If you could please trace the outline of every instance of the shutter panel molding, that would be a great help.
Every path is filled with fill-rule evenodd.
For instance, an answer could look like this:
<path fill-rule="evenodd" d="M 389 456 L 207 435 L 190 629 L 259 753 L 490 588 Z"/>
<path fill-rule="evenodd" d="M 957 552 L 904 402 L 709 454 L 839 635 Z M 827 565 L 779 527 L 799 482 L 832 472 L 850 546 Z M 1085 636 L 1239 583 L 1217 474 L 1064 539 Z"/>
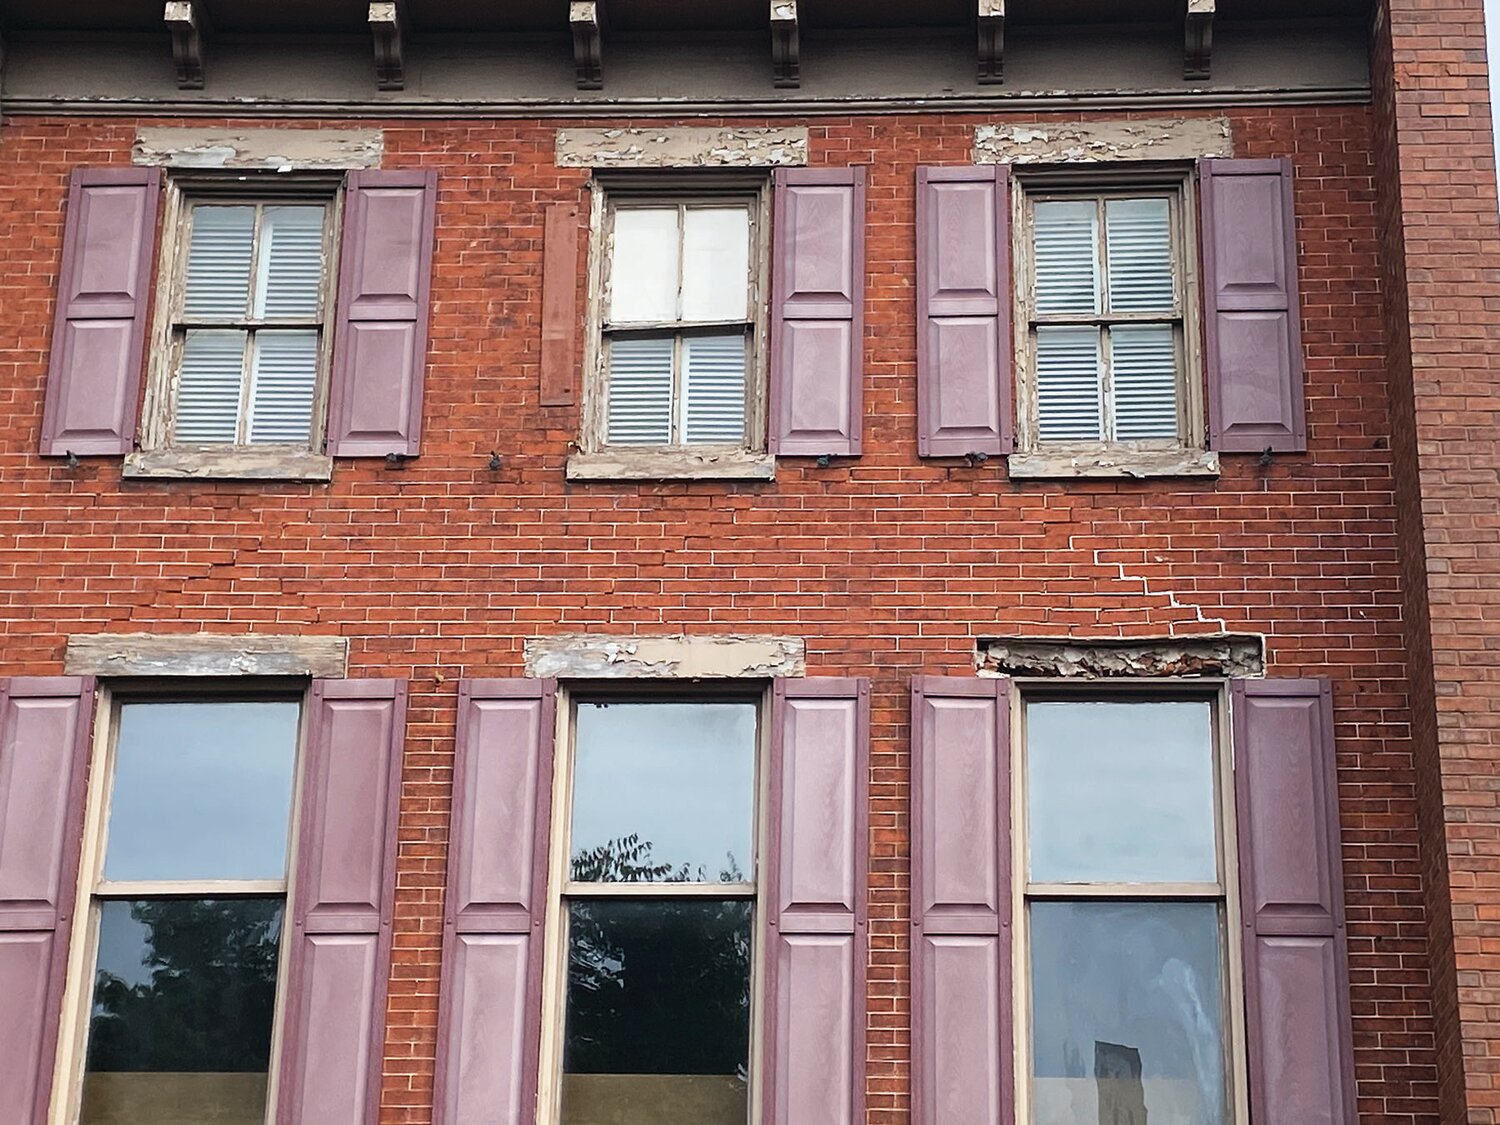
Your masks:
<path fill-rule="evenodd" d="M 863 334 L 866 169 L 858 166 L 832 169 L 778 168 L 774 188 L 769 450 L 778 455 L 859 455 L 862 443 Z"/>
<path fill-rule="evenodd" d="M 435 1125 L 529 1125 L 535 1114 L 541 1027 L 543 944 L 555 732 L 555 680 L 464 680 L 460 686 L 452 820 L 444 909 L 444 940 L 436 1070 Z"/>
<path fill-rule="evenodd" d="M 291 907 L 292 924 L 277 1115 L 278 1125 L 317 1125 L 333 1121 L 372 1125 L 378 1113 L 392 935 L 398 814 L 407 689 L 406 680 L 314 680 L 299 792 L 299 823 Z"/>
<path fill-rule="evenodd" d="M 918 449 L 920 456 L 961 456 L 969 453 L 1004 454 L 1014 449 L 1011 313 L 1011 267 L 1009 223 L 1009 166 L 919 167 L 917 174 L 918 384 Z"/>
<path fill-rule="evenodd" d="M 162 172 L 160 168 L 76 168 L 70 181 L 59 283 L 42 422 L 40 452 L 45 456 L 126 454 L 132 450 L 144 364 Z"/>
<path fill-rule="evenodd" d="M 815 1121 L 823 1125 L 860 1125 L 865 1119 L 865 1051 L 868 942 L 867 887 L 869 819 L 869 682 L 863 679 L 776 679 L 772 718 L 765 972 L 766 1046 L 762 1120 L 768 1125 Z"/>
<path fill-rule="evenodd" d="M 370 170 L 349 172 L 345 198 L 329 410 L 328 453 L 334 456 L 415 456 L 419 451 L 430 306 L 431 267 L 435 246 L 436 172 L 408 170 Z"/>
<path fill-rule="evenodd" d="M 1014 1118 L 1011 991 L 1010 680 L 984 678 L 915 677 L 912 690 L 912 1052 L 914 1125 L 1011 1125 Z"/>
<path fill-rule="evenodd" d="M 580 206 L 576 203 L 556 203 L 548 206 L 545 213 L 544 233 L 540 371 L 540 401 L 542 406 L 572 406 L 576 399 L 579 370 L 576 363 L 577 341 L 580 319 L 578 311 L 580 221 Z"/>
<path fill-rule="evenodd" d="M 1255 1121 L 1304 1125 L 1357 1125 L 1347 949 L 1330 684 L 1324 679 L 1233 680 L 1231 690 L 1251 1108 Z"/>
<path fill-rule="evenodd" d="M 1207 159 L 1200 162 L 1203 276 L 1210 448 L 1225 452 L 1306 451 L 1305 397 L 1291 161 L 1284 159 L 1260 160 Z"/>
<path fill-rule="evenodd" d="M 0 1119 L 18 1125 L 43 1125 L 48 1116 L 72 924 L 75 913 L 95 684 L 93 678 L 0 678 L 0 998 L 0 1044 Z"/>

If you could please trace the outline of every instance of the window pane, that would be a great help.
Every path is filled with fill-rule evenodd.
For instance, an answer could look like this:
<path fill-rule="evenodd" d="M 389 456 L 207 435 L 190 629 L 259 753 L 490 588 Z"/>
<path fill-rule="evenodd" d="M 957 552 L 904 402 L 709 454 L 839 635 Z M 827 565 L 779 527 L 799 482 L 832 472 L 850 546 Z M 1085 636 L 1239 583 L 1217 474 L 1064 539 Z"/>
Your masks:
<path fill-rule="evenodd" d="M 1110 308 L 1116 311 L 1171 311 L 1175 305 L 1170 230 L 1171 215 L 1169 201 L 1165 198 L 1117 199 L 1105 202 Z"/>
<path fill-rule="evenodd" d="M 569 904 L 568 975 L 561 1120 L 564 1125 L 651 1125 L 680 1122 L 695 1125 L 743 1125 L 747 1121 L 752 906 L 747 902 L 678 899 L 665 901 L 575 900 Z"/>
<path fill-rule="evenodd" d="M 754 878 L 752 851 L 757 707 L 752 703 L 579 703 L 577 718 L 571 837 L 572 877 L 578 881 L 749 881 Z"/>
<path fill-rule="evenodd" d="M 1115 325 L 1110 330 L 1116 439 L 1123 440 L 1162 438 L 1171 439 L 1178 437 L 1178 385 L 1175 334 L 1171 325 Z"/>
<path fill-rule="evenodd" d="M 746 319 L 748 315 L 749 271 L 749 210 L 744 207 L 727 208 L 690 208 L 685 213 L 683 260 L 683 320 L 693 321 Z"/>
<path fill-rule="evenodd" d="M 1097 203 L 1088 201 L 1039 201 L 1034 208 L 1034 226 L 1036 289 L 1035 295 L 1036 311 L 1041 314 L 1100 312 Z"/>
<path fill-rule="evenodd" d="M 121 707 L 103 877 L 108 880 L 284 879 L 290 806 L 299 717 L 298 702 L 131 703 Z"/>
<path fill-rule="evenodd" d="M 1030 932 L 1033 1038 L 1032 1125 L 1078 1125 L 1085 1122 L 1148 1122 L 1152 1125 L 1222 1125 L 1227 1121 L 1224 1054 L 1223 975 L 1218 903 L 1038 902 L 1030 904 Z"/>
<path fill-rule="evenodd" d="M 258 250 L 255 311 L 258 317 L 315 317 L 318 312 L 322 281 L 324 220 L 325 208 L 320 205 L 280 205 L 264 207 L 262 219 L 261 240 Z"/>
<path fill-rule="evenodd" d="M 668 338 L 614 339 L 609 345 L 609 382 L 607 394 L 607 443 L 612 444 L 668 444 L 672 435 L 674 339 Z"/>
<path fill-rule="evenodd" d="M 317 376 L 319 333 L 315 330 L 267 330 L 256 333 L 251 394 L 249 439 L 251 443 L 307 443 L 310 437 L 312 412 Z"/>
<path fill-rule="evenodd" d="M 279 899 L 166 900 L 104 901 L 100 914 L 98 952 L 81 1116 L 82 1125 L 139 1125 L 196 1125 L 208 1121 L 233 1125 L 263 1125 L 283 902 Z"/>
<path fill-rule="evenodd" d="M 620 208 L 615 213 L 610 278 L 610 308 L 607 319 L 612 324 L 673 321 L 677 319 L 679 235 L 677 207 L 667 208 Z"/>
<path fill-rule="evenodd" d="M 1030 879 L 1035 882 L 1214 882 L 1218 879 L 1212 721 L 1208 702 L 1034 702 L 1026 707 Z"/>
<path fill-rule="evenodd" d="M 243 385 L 246 336 L 245 331 L 214 329 L 190 329 L 185 334 L 177 392 L 174 440 L 181 443 L 233 443 L 236 439 Z"/>
<path fill-rule="evenodd" d="M 685 338 L 683 344 L 685 368 L 685 442 L 741 444 L 745 436 L 746 362 L 746 338 L 742 331 L 730 336 L 694 336 Z"/>
<path fill-rule="evenodd" d="M 247 313 L 255 210 L 253 206 L 197 205 L 192 208 L 184 304 L 187 317 L 242 319 Z"/>
<path fill-rule="evenodd" d="M 1038 413 L 1038 432 L 1041 441 L 1097 441 L 1104 438 L 1099 356 L 1100 332 L 1092 327 L 1044 327 L 1036 330 Z"/>

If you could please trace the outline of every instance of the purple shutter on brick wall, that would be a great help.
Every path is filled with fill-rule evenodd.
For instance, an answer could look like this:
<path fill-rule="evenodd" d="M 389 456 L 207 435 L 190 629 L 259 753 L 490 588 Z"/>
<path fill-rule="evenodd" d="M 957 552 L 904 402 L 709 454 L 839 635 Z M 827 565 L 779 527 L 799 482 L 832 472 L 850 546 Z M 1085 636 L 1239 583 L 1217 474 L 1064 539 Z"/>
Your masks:
<path fill-rule="evenodd" d="M 378 1112 L 395 881 L 396 835 L 406 703 L 405 680 L 315 680 L 312 687 L 306 749 L 301 772 L 295 874 L 292 888 L 289 975 L 285 999 L 278 1125 L 321 1125 L 328 1122 L 372 1125 Z"/>
<path fill-rule="evenodd" d="M 1013 448 L 1011 301 L 1008 209 L 1009 166 L 919 167 L 917 174 L 918 381 L 918 451 L 921 456 L 961 456 L 969 453 L 1002 454 Z"/>
<path fill-rule="evenodd" d="M 858 455 L 862 441 L 863 321 L 865 215 L 865 168 L 849 167 L 832 169 L 781 169 L 776 173 L 773 225 L 773 305 L 771 322 L 770 451 L 782 455 Z"/>
<path fill-rule="evenodd" d="M 813 1121 L 825 1125 L 857 1125 L 865 1120 L 865 987 L 868 951 L 867 914 L 869 686 L 865 679 L 776 680 L 772 721 L 765 966 L 766 1051 L 762 1118 L 766 1125 Z"/>
<path fill-rule="evenodd" d="M 1211 448 L 1226 452 L 1303 451 L 1306 447 L 1303 365 L 1291 161 L 1210 159 L 1200 162 L 1207 378 Z"/>
<path fill-rule="evenodd" d="M 41 435 L 42 455 L 124 454 L 131 451 L 144 362 L 161 174 L 160 168 L 76 168 L 70 185 Z"/>
<path fill-rule="evenodd" d="M 1326 680 L 1236 680 L 1232 685 L 1235 781 L 1238 824 L 1251 1111 L 1253 1120 L 1271 1125 L 1356 1125 L 1351 1019 L 1330 686 Z"/>
<path fill-rule="evenodd" d="M 47 1120 L 69 942 L 75 905 L 95 683 L 90 678 L 0 678 L 0 998 L 0 1112 L 0 1121 L 22 1125 L 40 1125 Z"/>
<path fill-rule="evenodd" d="M 1010 682 L 1004 679 L 917 677 L 912 686 L 912 860 L 911 869 L 913 1122 L 917 1125 L 1011 1125 L 1014 1117 L 1012 1061 L 1009 746 Z"/>
<path fill-rule="evenodd" d="M 435 171 L 371 170 L 349 173 L 344 209 L 328 430 L 328 452 L 335 456 L 413 456 L 419 452 L 424 377 L 428 336 L 431 267 L 435 238 L 436 175 Z"/>
<path fill-rule="evenodd" d="M 554 733 L 555 682 L 548 680 L 464 680 L 460 687 L 452 820 L 446 885 L 434 1117 L 434 1125 L 530 1125 L 534 1118 L 540 1038 L 543 943 Z"/>

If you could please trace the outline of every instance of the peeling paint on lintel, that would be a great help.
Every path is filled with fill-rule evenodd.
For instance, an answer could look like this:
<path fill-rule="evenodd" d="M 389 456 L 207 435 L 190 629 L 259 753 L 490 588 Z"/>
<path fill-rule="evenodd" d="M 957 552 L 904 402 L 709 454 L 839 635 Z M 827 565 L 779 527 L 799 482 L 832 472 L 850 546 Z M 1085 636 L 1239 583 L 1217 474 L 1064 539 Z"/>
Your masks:
<path fill-rule="evenodd" d="M 242 129 L 230 130 L 184 127 L 143 127 L 138 130 L 132 153 L 133 164 L 191 169 L 251 169 L 281 171 L 362 169 L 380 167 L 383 156 L 383 132 L 378 129 L 314 129 L 286 128 Z"/>
<path fill-rule="evenodd" d="M 562 167 L 606 168 L 671 168 L 805 166 L 808 159 L 808 129 L 797 127 L 757 128 L 665 128 L 653 129 L 560 129 L 556 139 L 556 164 Z"/>
<path fill-rule="evenodd" d="M 751 635 L 688 636 L 684 635 L 644 637 L 584 634 L 563 634 L 527 639 L 524 649 L 526 674 L 533 677 L 575 679 L 700 679 L 798 677 L 805 675 L 805 645 L 801 638 Z"/>
<path fill-rule="evenodd" d="M 346 674 L 349 644 L 347 638 L 332 636 L 302 636 L 259 634 L 83 634 L 68 636 L 64 662 L 66 675 L 215 677 L 220 676 L 307 676 L 342 679 Z"/>
<path fill-rule="evenodd" d="M 1231 128 L 1227 116 L 1094 121 L 1054 124 L 1045 122 L 1010 125 L 981 125 L 975 131 L 973 160 L 977 164 L 1080 163 L 1137 160 L 1165 161 L 1194 160 L 1203 157 L 1229 157 L 1234 155 Z"/>
<path fill-rule="evenodd" d="M 1112 677 L 1258 677 L 1264 675 L 1264 638 L 1247 634 L 1223 634 L 1215 636 L 1163 639 L 1086 639 L 980 638 L 977 643 L 976 662 L 980 674 L 1085 679 Z"/>

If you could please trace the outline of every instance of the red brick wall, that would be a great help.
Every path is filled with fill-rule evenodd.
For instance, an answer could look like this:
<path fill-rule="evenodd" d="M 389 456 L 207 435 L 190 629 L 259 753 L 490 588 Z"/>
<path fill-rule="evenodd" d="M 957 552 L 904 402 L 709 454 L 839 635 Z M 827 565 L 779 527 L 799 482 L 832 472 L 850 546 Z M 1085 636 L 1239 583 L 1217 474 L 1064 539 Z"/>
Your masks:
<path fill-rule="evenodd" d="M 971 673 L 976 634 L 1160 635 L 1235 630 L 1265 634 L 1273 673 L 1334 678 L 1362 1121 L 1436 1121 L 1436 1074 L 1417 821 L 1382 314 L 1370 110 L 1356 107 L 1272 107 L 1232 113 L 1238 155 L 1295 159 L 1311 454 L 1225 458 L 1221 480 L 1009 482 L 1002 461 L 920 463 L 914 452 L 914 166 L 968 161 L 974 117 L 815 118 L 812 163 L 870 165 L 864 457 L 820 469 L 804 459 L 782 462 L 776 483 L 565 484 L 562 472 L 577 413 L 538 407 L 541 230 L 546 203 L 580 198 L 586 175 L 552 165 L 554 123 L 389 123 L 386 165 L 437 167 L 441 181 L 423 456 L 402 468 L 342 461 L 331 485 L 121 482 L 117 461 L 89 458 L 77 470 L 35 457 L 67 175 L 73 165 L 128 162 L 135 121 L 15 118 L 0 134 L 0 516 L 0 673 L 57 673 L 67 633 L 100 631 L 247 630 L 336 633 L 352 639 L 351 673 L 413 678 L 402 810 L 397 949 L 390 1003 L 383 1122 L 415 1125 L 428 1121 L 456 680 L 519 673 L 522 637 L 558 631 L 762 631 L 805 636 L 811 674 L 866 674 L 874 680 L 870 1122 L 904 1122 L 907 1108 L 907 683 L 913 673 Z"/>

